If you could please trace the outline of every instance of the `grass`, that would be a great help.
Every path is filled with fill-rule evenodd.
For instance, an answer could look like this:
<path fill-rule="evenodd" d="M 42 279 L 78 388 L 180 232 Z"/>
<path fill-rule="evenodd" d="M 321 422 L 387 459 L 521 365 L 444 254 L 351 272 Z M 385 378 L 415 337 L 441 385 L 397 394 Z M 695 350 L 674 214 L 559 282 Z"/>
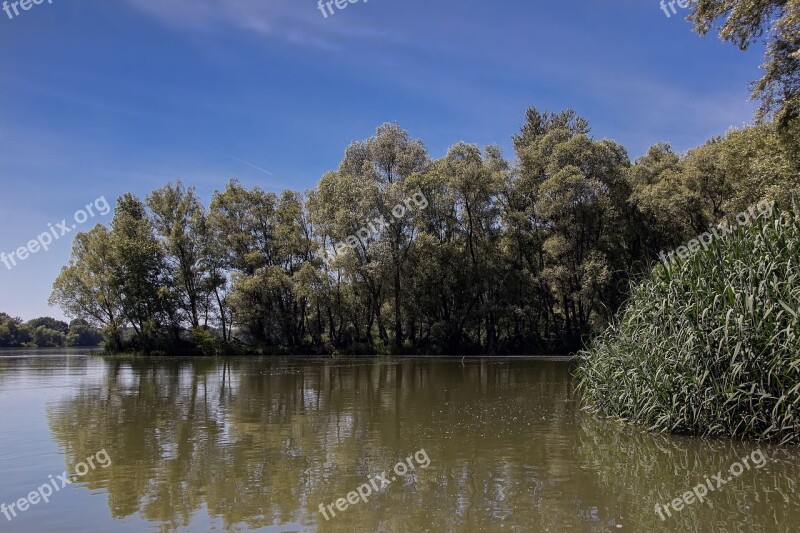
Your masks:
<path fill-rule="evenodd" d="M 784 444 L 800 444 L 800 234 L 800 217 L 796 206 L 787 212 L 776 208 L 774 213 L 717 240 L 686 258 L 656 265 L 648 278 L 633 288 L 631 297 L 615 322 L 580 355 L 576 375 L 584 408 L 593 413 L 645 426 L 649 430 L 715 437 L 727 437 L 774 441 Z"/>

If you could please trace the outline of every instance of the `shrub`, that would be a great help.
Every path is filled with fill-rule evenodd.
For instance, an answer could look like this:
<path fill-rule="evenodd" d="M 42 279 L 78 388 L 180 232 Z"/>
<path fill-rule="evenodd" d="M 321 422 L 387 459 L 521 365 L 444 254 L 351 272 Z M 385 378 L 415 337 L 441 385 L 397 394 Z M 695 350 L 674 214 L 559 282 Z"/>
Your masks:
<path fill-rule="evenodd" d="M 65 343 L 65 334 L 60 331 L 46 327 L 46 326 L 41 325 L 32 330 L 32 342 L 37 347 L 63 347 Z"/>
<path fill-rule="evenodd" d="M 591 412 L 646 426 L 650 429 L 703 436 L 774 440 L 783 443 L 800 443 L 800 250 L 800 219 L 796 208 L 783 212 L 776 208 L 774 213 L 711 243 L 708 248 L 654 267 L 648 278 L 632 289 L 631 297 L 615 322 L 579 356 L 577 378 L 585 408 Z"/>
<path fill-rule="evenodd" d="M 204 356 L 214 356 L 221 355 L 223 351 L 223 342 L 217 337 L 207 328 L 198 326 L 192 330 L 192 342 L 195 348 L 195 351 Z"/>

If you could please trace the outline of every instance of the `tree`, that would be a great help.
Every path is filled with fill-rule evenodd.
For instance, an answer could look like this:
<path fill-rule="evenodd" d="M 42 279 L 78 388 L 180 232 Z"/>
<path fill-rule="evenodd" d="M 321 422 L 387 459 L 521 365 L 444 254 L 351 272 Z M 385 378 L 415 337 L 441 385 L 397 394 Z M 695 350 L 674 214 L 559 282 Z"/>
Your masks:
<path fill-rule="evenodd" d="M 65 334 L 60 331 L 48 328 L 45 326 L 38 326 L 32 330 L 32 340 L 34 345 L 38 347 L 61 347 L 65 345 Z"/>
<path fill-rule="evenodd" d="M 177 342 L 180 326 L 180 318 L 177 311 L 178 287 L 169 285 L 163 251 L 155 236 L 154 227 L 141 200 L 127 193 L 118 199 L 112 224 L 111 239 L 114 258 L 114 284 L 121 288 L 121 305 L 126 321 L 134 330 L 143 350 L 149 353 L 154 347 L 161 328 L 167 326 L 171 331 Z"/>
<path fill-rule="evenodd" d="M 120 267 L 114 245 L 112 233 L 104 225 L 97 225 L 90 231 L 77 233 L 73 241 L 71 257 L 68 265 L 64 267 L 54 283 L 53 290 L 49 300 L 50 305 L 60 307 L 67 316 L 84 320 L 91 325 L 101 327 L 111 350 L 116 351 L 122 349 L 121 329 L 126 322 L 124 312 L 122 287 L 119 282 Z"/>
<path fill-rule="evenodd" d="M 718 146 L 720 154 L 720 163 L 726 176 L 731 179 L 730 194 L 725 203 L 725 210 L 728 215 L 739 213 L 765 199 L 776 201 L 787 208 L 792 202 L 792 195 L 796 194 L 800 187 L 800 154 L 793 153 L 790 143 L 782 142 L 783 136 L 775 124 L 765 123 L 754 126 L 730 131 Z"/>
<path fill-rule="evenodd" d="M 30 341 L 30 334 L 29 329 L 25 326 L 20 318 L 12 317 L 5 313 L 0 312 L 0 347 L 19 347 Z"/>
<path fill-rule="evenodd" d="M 268 284 L 275 281 L 269 269 L 274 261 L 276 195 L 259 189 L 247 190 L 235 181 L 231 181 L 223 192 L 215 193 L 211 205 L 211 222 L 218 237 L 224 240 L 226 267 L 233 271 L 231 293 L 228 303 L 233 307 L 234 319 L 255 342 L 273 345 L 281 342 L 274 337 L 272 306 Z"/>
<path fill-rule="evenodd" d="M 436 315 L 443 328 L 443 343 L 452 350 L 466 343 L 476 346 L 485 345 L 489 353 L 497 350 L 497 325 L 499 317 L 497 294 L 502 284 L 498 275 L 502 270 L 499 266 L 500 255 L 497 244 L 500 233 L 498 196 L 504 184 L 504 172 L 506 164 L 497 148 L 490 147 L 482 151 L 475 145 L 459 143 L 450 148 L 446 156 L 433 164 L 421 187 L 430 191 L 432 183 L 441 183 L 441 189 L 429 192 L 436 201 L 433 211 L 419 214 L 424 226 L 418 239 L 426 248 L 439 240 L 441 251 L 436 254 L 438 265 L 434 267 L 438 272 L 427 274 L 438 279 L 432 294 L 439 296 Z"/>
<path fill-rule="evenodd" d="M 625 178 L 629 162 L 625 149 L 612 141 L 596 141 L 588 136 L 588 123 L 570 110 L 555 114 L 545 114 L 529 109 L 526 123 L 514 140 L 522 166 L 519 185 L 528 190 L 534 202 L 533 229 L 541 235 L 542 264 L 541 275 L 554 299 L 560 303 L 559 319 L 563 321 L 563 337 L 566 342 L 578 344 L 581 338 L 599 327 L 602 320 L 596 318 L 605 303 L 612 309 L 621 303 L 620 295 L 614 290 L 628 261 L 625 237 L 630 189 Z"/>
<path fill-rule="evenodd" d="M 632 165 L 624 148 L 613 141 L 593 138 L 587 121 L 571 110 L 553 113 L 530 108 L 514 141 L 517 163 L 508 163 L 498 147 L 456 143 L 443 158 L 431 161 L 422 143 L 394 124 L 383 124 L 371 138 L 350 144 L 336 171 L 326 172 L 312 191 L 276 193 L 244 187 L 234 179 L 214 195 L 207 210 L 193 190 L 175 182 L 153 192 L 144 203 L 129 193 L 119 198 L 111 229 L 101 226 L 76 236 L 72 256 L 55 283 L 51 300 L 69 316 L 103 328 L 110 349 L 170 353 L 190 348 L 197 353 L 218 354 L 244 347 L 249 352 L 288 353 L 552 353 L 572 350 L 601 328 L 627 297 L 630 279 L 649 269 L 660 251 L 674 249 L 720 220 L 765 199 L 787 201 L 800 184 L 795 153 L 789 144 L 777 142 L 780 130 L 772 122 L 733 131 L 680 155 L 666 143 L 658 143 Z M 0 320 L 0 343 L 19 345 L 31 341 L 32 329 L 7 317 Z M 89 335 L 80 321 L 67 331 L 68 344 Z M 56 322 L 39 321 L 33 327 L 61 328 Z M 41 343 L 55 342 L 43 332 L 37 333 Z"/>
<path fill-rule="evenodd" d="M 377 326 L 379 336 L 385 345 L 390 341 L 385 326 L 382 308 L 386 295 L 384 289 L 388 275 L 389 259 L 385 243 L 380 244 L 385 234 L 381 224 L 372 224 L 380 215 L 378 182 L 362 175 L 353 174 L 341 169 L 323 175 L 315 191 L 309 195 L 307 204 L 311 223 L 315 229 L 326 275 L 330 281 L 326 283 L 330 291 L 327 311 L 334 342 L 342 342 L 345 334 L 354 341 L 373 345 L 373 325 Z M 338 325 L 331 315 L 334 310 L 334 305 L 339 316 Z M 363 228 L 367 230 L 360 235 L 356 234 Z M 354 144 L 347 150 L 353 152 Z"/>
<path fill-rule="evenodd" d="M 776 201 L 785 206 L 791 205 L 793 192 L 800 188 L 800 177 L 787 144 L 781 143 L 778 127 L 770 122 L 729 131 L 725 136 L 715 138 L 681 156 L 674 153 L 666 142 L 655 145 L 631 167 L 628 177 L 632 191 L 631 201 L 644 217 L 646 248 L 649 254 L 668 248 L 674 248 L 706 230 L 723 219 L 741 213 L 762 200 Z"/>
<path fill-rule="evenodd" d="M 213 209 L 208 214 L 206 224 L 207 236 L 205 244 L 206 271 L 207 275 L 204 280 L 204 291 L 209 295 L 213 295 L 216 306 L 216 316 L 222 336 L 223 343 L 227 343 L 231 338 L 232 318 L 228 300 L 229 290 L 229 263 L 227 243 L 227 236 L 224 232 L 224 228 Z M 205 307 L 210 315 L 212 306 L 210 304 Z"/>
<path fill-rule="evenodd" d="M 208 238 L 205 209 L 198 199 L 194 188 L 185 189 L 182 183 L 178 181 L 155 191 L 147 198 L 147 204 L 152 214 L 154 229 L 163 242 L 164 258 L 168 265 L 170 275 L 173 279 L 170 285 L 175 288 L 180 308 L 187 314 L 192 327 L 200 327 L 201 315 L 207 306 L 207 295 L 206 290 L 209 286 L 205 279 L 208 274 Z"/>
<path fill-rule="evenodd" d="M 34 319 L 27 322 L 26 326 L 32 330 L 41 327 L 60 332 L 64 334 L 68 332 L 69 327 L 67 323 L 62 321 L 57 320 L 51 317 L 42 317 Z"/>
<path fill-rule="evenodd" d="M 375 240 L 385 242 L 389 249 L 388 261 L 391 272 L 390 284 L 393 289 L 394 309 L 394 346 L 399 349 L 403 343 L 402 310 L 401 294 L 402 290 L 402 269 L 406 256 L 407 224 L 390 215 L 392 208 L 403 199 L 407 192 L 403 186 L 403 181 L 414 173 L 424 171 L 429 163 L 429 156 L 422 142 L 411 138 L 408 133 L 395 123 L 387 123 L 378 127 L 374 136 L 366 140 L 353 143 L 347 149 L 339 168 L 339 173 L 370 181 L 365 187 L 372 185 L 371 205 L 366 206 L 369 216 L 373 214 L 393 222 L 384 231 L 374 232 Z M 354 228 L 353 233 L 357 230 L 371 218 L 367 218 Z M 376 313 L 380 313 L 379 308 L 375 308 Z"/>
<path fill-rule="evenodd" d="M 66 346 L 96 346 L 100 344 L 103 338 L 102 333 L 98 330 L 90 325 L 86 320 L 80 319 L 75 319 L 70 322 L 68 333 L 66 337 Z"/>
<path fill-rule="evenodd" d="M 766 61 L 763 67 L 765 75 L 753 86 L 753 97 L 761 100 L 760 118 L 775 115 L 781 125 L 786 126 L 800 117 L 800 0 L 699 0 L 693 8 L 689 18 L 695 25 L 695 30 L 704 36 L 717 26 L 720 37 L 744 50 L 763 37 L 766 41 Z"/>

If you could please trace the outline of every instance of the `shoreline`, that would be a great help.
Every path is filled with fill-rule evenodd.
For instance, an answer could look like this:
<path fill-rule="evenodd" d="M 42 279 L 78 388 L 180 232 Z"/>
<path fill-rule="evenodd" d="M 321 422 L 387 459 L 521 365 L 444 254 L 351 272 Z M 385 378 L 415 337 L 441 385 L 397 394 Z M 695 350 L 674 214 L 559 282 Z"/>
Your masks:
<path fill-rule="evenodd" d="M 98 348 L 1 348 L 0 353 L 0 359 L 37 356 L 55 357 L 64 356 L 74 356 L 97 357 L 109 360 L 126 360 L 131 359 L 154 360 L 177 359 L 253 359 L 264 358 L 310 360 L 403 360 L 414 359 L 473 362 L 477 360 L 508 361 L 535 361 L 558 362 L 573 362 L 577 360 L 577 355 L 434 355 L 425 354 L 405 355 L 340 355 L 336 356 L 326 355 L 256 355 L 250 354 L 213 356 L 195 355 L 158 355 L 150 356 L 132 353 L 114 354 L 105 354 Z"/>

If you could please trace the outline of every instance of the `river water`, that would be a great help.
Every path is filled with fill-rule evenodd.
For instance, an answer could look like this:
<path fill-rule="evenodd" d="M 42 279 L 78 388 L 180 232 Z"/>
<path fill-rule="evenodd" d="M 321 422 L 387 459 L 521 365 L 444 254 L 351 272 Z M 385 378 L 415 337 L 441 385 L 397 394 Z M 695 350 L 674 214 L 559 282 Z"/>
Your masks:
<path fill-rule="evenodd" d="M 272 358 L 109 360 L 74 353 L 8 352 L 0 353 L 0 500 L 9 516 L 0 513 L 0 532 L 225 531 L 305 532 L 310 531 L 404 532 L 721 531 L 800 531 L 799 449 L 651 434 L 616 423 L 594 419 L 578 410 L 569 362 L 522 359 L 370 359 Z M 669 502 L 693 493 L 676 508 Z"/>

